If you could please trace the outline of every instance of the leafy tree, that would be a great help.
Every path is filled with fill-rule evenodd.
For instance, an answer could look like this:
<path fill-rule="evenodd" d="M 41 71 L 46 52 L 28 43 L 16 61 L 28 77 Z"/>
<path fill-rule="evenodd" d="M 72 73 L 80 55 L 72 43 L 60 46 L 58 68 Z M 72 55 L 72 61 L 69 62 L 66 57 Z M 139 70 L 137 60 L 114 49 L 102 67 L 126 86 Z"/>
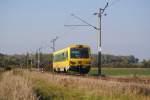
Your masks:
<path fill-rule="evenodd" d="M 143 67 L 150 68 L 150 60 L 146 60 L 144 58 L 142 62 L 141 62 Z"/>

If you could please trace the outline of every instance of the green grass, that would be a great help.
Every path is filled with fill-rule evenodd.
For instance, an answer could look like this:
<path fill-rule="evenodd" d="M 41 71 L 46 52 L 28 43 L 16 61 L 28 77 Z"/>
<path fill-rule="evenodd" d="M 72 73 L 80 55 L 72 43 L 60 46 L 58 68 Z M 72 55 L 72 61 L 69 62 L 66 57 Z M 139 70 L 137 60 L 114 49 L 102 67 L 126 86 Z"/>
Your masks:
<path fill-rule="evenodd" d="M 1 76 L 4 71 L 4 69 L 0 68 L 0 81 L 1 79 L 2 76 Z"/>
<path fill-rule="evenodd" d="M 103 74 L 107 76 L 132 76 L 130 77 L 135 76 L 139 76 L 137 77 L 143 76 L 141 77 L 146 76 L 150 76 L 150 68 L 102 68 L 102 74 Z M 96 75 L 97 73 L 97 68 L 92 68 L 90 72 L 89 71 L 89 75 Z"/>
<path fill-rule="evenodd" d="M 123 83 L 118 83 L 106 81 L 98 81 L 94 79 L 78 78 L 80 77 L 70 76 L 54 75 L 48 74 L 30 73 L 30 76 L 32 76 L 33 84 L 34 88 L 33 88 L 37 96 L 40 100 L 148 100 L 145 98 L 150 98 L 145 93 L 141 91 L 146 91 L 144 88 L 138 87 L 136 84 L 132 83 L 132 86 L 130 82 L 128 85 Z M 144 87 L 144 85 L 142 86 Z"/>
<path fill-rule="evenodd" d="M 34 88 L 33 88 L 35 92 L 36 93 L 38 98 L 41 100 L 80 100 L 84 99 L 84 100 L 87 98 L 83 97 L 84 96 L 84 92 L 75 90 L 76 89 L 71 89 L 66 87 L 62 87 L 61 85 L 56 84 L 47 82 L 44 80 L 36 80 L 35 85 L 34 83 Z"/>

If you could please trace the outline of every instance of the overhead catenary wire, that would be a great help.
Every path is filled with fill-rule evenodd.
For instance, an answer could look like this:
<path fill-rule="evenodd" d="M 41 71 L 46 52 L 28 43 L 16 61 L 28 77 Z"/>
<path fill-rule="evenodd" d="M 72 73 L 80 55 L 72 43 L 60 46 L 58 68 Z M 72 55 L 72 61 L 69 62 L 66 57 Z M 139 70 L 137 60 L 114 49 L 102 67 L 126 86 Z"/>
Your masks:
<path fill-rule="evenodd" d="M 55 37 L 52 37 L 55 38 L 56 36 L 59 37 L 59 41 L 63 39 L 64 38 L 71 36 L 69 35 L 74 36 L 73 34 L 72 34 L 76 27 L 71 27 L 69 28 L 66 30 L 67 29 L 58 30 L 61 31 L 56 33 L 54 32 L 50 32 L 52 35 L 52 33 L 55 34 Z M 49 41 L 53 39 L 51 38 L 52 39 L 48 39 L 50 40 L 46 43 L 46 42 L 42 45 L 42 49 L 52 48 L 53 43 L 52 45 L 51 43 L 53 42 Z M 68 19 L 71 17 L 68 18 L 67 16 L 66 18 L 66 19 L 67 24 L 69 20 Z M 94 17 L 92 14 L 88 19 L 90 19 Z M 81 26 L 82 26 L 82 25 L 81 24 Z M 83 26 L 84 26 L 84 25 L 83 24 Z M 87 25 L 86 24 L 86 26 L 87 26 Z M 69 34 L 68 35 L 68 33 L 69 33 Z M 52 50 L 53 52 L 53 49 Z"/>
<path fill-rule="evenodd" d="M 122 0 L 113 0 L 109 5 L 108 7 L 111 7 L 117 3 L 121 1 Z"/>

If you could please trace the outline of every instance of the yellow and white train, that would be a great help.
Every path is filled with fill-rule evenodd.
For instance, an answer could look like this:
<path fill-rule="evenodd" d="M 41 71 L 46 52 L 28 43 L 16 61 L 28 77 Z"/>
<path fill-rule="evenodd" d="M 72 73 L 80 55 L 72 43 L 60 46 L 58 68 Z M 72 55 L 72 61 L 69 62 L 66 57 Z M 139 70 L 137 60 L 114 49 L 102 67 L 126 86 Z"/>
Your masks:
<path fill-rule="evenodd" d="M 53 70 L 57 72 L 66 72 L 72 70 L 70 71 L 75 71 L 85 74 L 89 72 L 91 67 L 91 54 L 90 47 L 86 45 L 72 45 L 68 46 L 68 47 L 61 50 L 57 51 L 53 53 Z"/>

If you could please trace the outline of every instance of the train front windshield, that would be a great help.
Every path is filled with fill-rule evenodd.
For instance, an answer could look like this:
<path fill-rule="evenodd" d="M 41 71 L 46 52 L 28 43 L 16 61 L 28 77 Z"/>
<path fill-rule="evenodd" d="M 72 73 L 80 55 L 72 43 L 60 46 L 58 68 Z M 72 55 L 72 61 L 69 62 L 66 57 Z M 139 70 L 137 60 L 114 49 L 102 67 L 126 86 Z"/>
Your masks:
<path fill-rule="evenodd" d="M 71 58 L 89 58 L 89 48 L 71 48 Z"/>

